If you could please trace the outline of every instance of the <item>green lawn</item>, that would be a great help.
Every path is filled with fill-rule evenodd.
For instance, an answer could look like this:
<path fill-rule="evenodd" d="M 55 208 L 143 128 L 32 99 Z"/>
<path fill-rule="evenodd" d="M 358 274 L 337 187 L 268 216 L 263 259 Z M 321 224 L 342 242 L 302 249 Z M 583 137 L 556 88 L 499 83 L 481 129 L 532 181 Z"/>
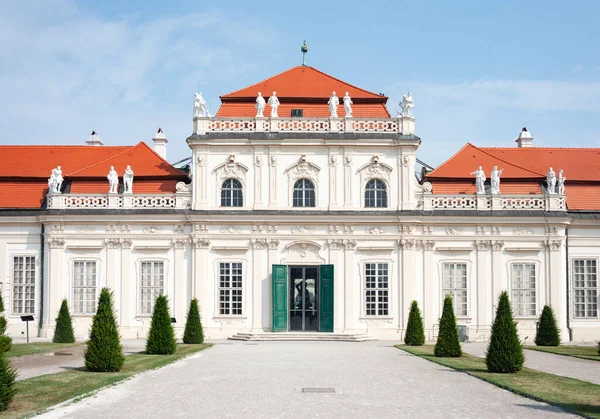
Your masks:
<path fill-rule="evenodd" d="M 507 374 L 491 373 L 486 370 L 485 359 L 465 354 L 459 358 L 438 358 L 433 355 L 434 346 L 430 345 L 419 347 L 411 347 L 398 344 L 398 348 L 436 363 L 458 370 L 526 397 L 556 405 L 588 417 L 600 418 L 600 386 L 575 379 L 559 376 L 525 368 L 517 374 Z"/>
<path fill-rule="evenodd" d="M 193 345 L 178 344 L 176 353 L 172 355 L 147 355 L 142 353 L 132 354 L 126 357 L 123 369 L 119 372 L 107 373 L 88 372 L 83 368 L 60 373 L 41 376 L 17 382 L 17 393 L 8 410 L 0 414 L 4 418 L 19 418 L 39 413 L 50 407 L 75 397 L 81 396 L 106 386 L 114 384 L 138 373 L 161 367 L 192 354 L 212 346 L 211 344 Z"/>
<path fill-rule="evenodd" d="M 542 352 L 546 352 L 555 354 L 585 359 L 589 360 L 600 361 L 600 355 L 598 352 L 598 346 L 560 346 L 556 347 L 534 346 L 526 346 L 523 348 L 530 350 L 534 350 Z"/>
<path fill-rule="evenodd" d="M 83 345 L 83 343 L 57 343 L 39 342 L 37 343 L 32 343 L 12 344 L 11 350 L 7 352 L 7 357 L 16 357 L 33 354 L 48 352 L 69 347 Z"/>

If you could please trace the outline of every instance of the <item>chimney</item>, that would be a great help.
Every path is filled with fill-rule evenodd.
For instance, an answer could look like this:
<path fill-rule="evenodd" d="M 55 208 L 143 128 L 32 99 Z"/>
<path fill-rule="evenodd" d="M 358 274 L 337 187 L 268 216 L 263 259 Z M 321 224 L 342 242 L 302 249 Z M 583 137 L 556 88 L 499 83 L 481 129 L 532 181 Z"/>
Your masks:
<path fill-rule="evenodd" d="M 101 139 L 98 134 L 94 131 L 92 131 L 92 132 L 86 141 L 86 144 L 90 146 L 102 146 L 103 144 Z"/>
<path fill-rule="evenodd" d="M 165 135 L 162 130 L 163 129 L 159 128 L 153 139 L 153 144 L 154 144 L 153 148 L 156 153 L 165 160 L 166 160 L 166 145 L 168 142 Z"/>
<path fill-rule="evenodd" d="M 523 127 L 519 137 L 515 142 L 517 142 L 517 147 L 522 148 L 528 148 L 532 147 L 532 144 L 533 138 L 530 133 L 527 129 L 526 127 Z"/>

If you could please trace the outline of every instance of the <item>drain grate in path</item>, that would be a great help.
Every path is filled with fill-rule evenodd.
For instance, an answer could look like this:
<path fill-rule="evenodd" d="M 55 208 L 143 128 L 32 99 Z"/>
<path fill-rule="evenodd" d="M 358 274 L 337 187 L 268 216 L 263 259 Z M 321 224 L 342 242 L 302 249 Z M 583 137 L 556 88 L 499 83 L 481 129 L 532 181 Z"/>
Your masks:
<path fill-rule="evenodd" d="M 302 388 L 302 393 L 336 393 L 336 390 L 333 388 L 313 388 L 307 387 L 309 388 Z"/>

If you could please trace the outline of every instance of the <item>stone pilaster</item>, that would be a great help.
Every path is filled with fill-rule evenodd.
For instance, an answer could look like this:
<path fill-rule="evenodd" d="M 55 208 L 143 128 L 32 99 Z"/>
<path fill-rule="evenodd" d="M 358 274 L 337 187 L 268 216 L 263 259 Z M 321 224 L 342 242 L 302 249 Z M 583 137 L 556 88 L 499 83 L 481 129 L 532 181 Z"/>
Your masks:
<path fill-rule="evenodd" d="M 356 240 L 348 239 L 343 239 L 344 253 L 344 272 L 345 288 L 344 286 L 345 296 L 344 300 L 349 303 L 345 305 L 345 318 L 344 331 L 349 332 L 356 332 L 358 325 L 358 321 L 363 303 L 359 278 L 355 271 L 356 260 L 355 255 L 355 249 L 357 244 Z"/>
<path fill-rule="evenodd" d="M 490 308 L 493 300 L 491 293 L 492 285 L 489 273 L 490 269 L 488 261 L 491 244 L 491 240 L 476 240 L 475 242 L 477 251 L 476 256 L 476 261 L 475 280 L 470 282 L 475 289 L 475 293 L 470 293 L 469 297 L 476 302 L 473 308 L 476 312 L 476 318 L 477 333 L 490 331 L 492 320 Z"/>
<path fill-rule="evenodd" d="M 252 314 L 251 318 L 252 332 L 259 332 L 263 331 L 263 312 L 262 314 L 263 306 L 267 301 L 263 301 L 263 295 L 268 302 L 267 296 L 263 294 L 263 281 L 265 280 L 264 271 L 264 264 L 266 257 L 266 250 L 268 246 L 268 239 L 264 238 L 256 238 L 252 240 L 252 265 L 253 269 L 251 278 L 252 296 Z"/>
<path fill-rule="evenodd" d="M 334 301 L 334 332 L 338 333 L 344 331 L 345 327 L 345 314 L 346 306 L 345 293 L 346 281 L 344 268 L 346 267 L 342 262 L 344 258 L 344 244 L 342 239 L 328 239 L 329 251 L 329 263 L 334 265 L 334 290 L 335 294 Z"/>
<path fill-rule="evenodd" d="M 173 316 L 176 320 L 175 328 L 182 331 L 185 326 L 185 322 L 189 301 L 191 300 L 188 296 L 187 269 L 184 258 L 187 244 L 185 238 L 173 239 L 174 259 L 174 270 L 173 293 L 174 297 L 172 310 Z"/>

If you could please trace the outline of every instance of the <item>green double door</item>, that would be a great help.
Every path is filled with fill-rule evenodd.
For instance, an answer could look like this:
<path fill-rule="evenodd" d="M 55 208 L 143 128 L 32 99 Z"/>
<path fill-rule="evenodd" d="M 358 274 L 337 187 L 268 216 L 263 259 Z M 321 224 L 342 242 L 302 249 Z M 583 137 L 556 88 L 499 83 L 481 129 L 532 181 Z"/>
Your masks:
<path fill-rule="evenodd" d="M 316 332 L 333 332 L 334 300 L 334 270 L 333 265 L 310 266 L 300 266 L 272 265 L 272 276 L 273 332 L 293 331 Z"/>

